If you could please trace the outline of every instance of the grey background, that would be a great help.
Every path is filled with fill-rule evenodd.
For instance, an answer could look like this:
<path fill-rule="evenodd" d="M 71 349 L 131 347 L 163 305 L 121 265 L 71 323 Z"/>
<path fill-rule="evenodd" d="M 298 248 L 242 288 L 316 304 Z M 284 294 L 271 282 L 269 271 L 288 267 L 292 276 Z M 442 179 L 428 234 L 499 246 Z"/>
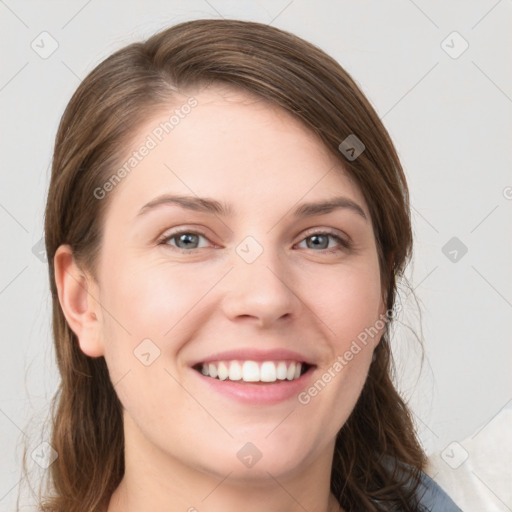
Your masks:
<path fill-rule="evenodd" d="M 0 71 L 1 145 L 0 206 L 0 303 L 2 346 L 0 381 L 0 511 L 14 511 L 20 478 L 20 463 L 24 442 L 29 446 L 29 453 L 49 437 L 41 428 L 58 382 L 50 330 L 51 309 L 46 263 L 38 257 L 37 245 L 42 236 L 43 214 L 54 139 L 61 113 L 82 78 L 107 55 L 133 41 L 148 37 L 159 29 L 193 18 L 227 17 L 259 21 L 290 31 L 318 45 L 342 64 L 360 85 L 389 130 L 405 168 L 411 191 L 416 253 L 408 275 L 421 309 L 421 326 L 417 306 L 407 287 L 400 293 L 407 312 L 402 317 L 394 340 L 399 370 L 399 386 L 410 402 L 427 453 L 443 451 L 453 440 L 461 440 L 484 427 L 512 398 L 511 376 L 512 242 L 511 232 L 512 186 L 510 143 L 512 135 L 511 8 L 511 0 L 430 2 L 417 0 L 371 1 L 229 1 L 225 0 L 167 1 L 0 1 L 1 67 Z M 421 373 L 418 344 L 411 329 L 423 338 L 426 358 Z M 29 459 L 36 480 L 43 470 Z M 53 44 L 59 46 L 48 56 Z"/>

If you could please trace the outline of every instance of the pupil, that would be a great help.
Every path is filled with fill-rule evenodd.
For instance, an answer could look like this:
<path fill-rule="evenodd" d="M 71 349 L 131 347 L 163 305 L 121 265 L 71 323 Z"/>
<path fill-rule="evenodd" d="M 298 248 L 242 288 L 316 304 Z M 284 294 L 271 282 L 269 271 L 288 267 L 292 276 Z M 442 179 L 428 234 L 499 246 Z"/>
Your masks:
<path fill-rule="evenodd" d="M 179 236 L 178 241 L 178 246 L 183 248 L 184 247 L 190 247 L 192 242 L 192 245 L 195 245 L 194 242 L 198 243 L 197 242 L 197 235 L 191 234 L 183 234 Z M 184 242 L 184 245 L 179 245 Z"/>
<path fill-rule="evenodd" d="M 312 236 L 308 238 L 310 239 L 310 243 L 308 244 L 309 248 L 317 248 L 319 247 L 323 249 L 327 248 L 328 244 L 328 237 L 327 237 L 323 235 L 312 235 Z"/>

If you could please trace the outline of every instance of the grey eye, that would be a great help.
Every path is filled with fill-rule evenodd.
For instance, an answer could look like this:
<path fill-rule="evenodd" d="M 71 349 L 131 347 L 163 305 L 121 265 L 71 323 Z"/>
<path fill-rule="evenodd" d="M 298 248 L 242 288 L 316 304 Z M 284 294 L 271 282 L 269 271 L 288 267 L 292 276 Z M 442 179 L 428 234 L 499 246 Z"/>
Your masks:
<path fill-rule="evenodd" d="M 199 242 L 199 236 L 195 234 L 184 233 L 186 234 L 181 234 L 174 237 L 177 241 L 177 247 L 184 248 L 196 248 Z"/>
<path fill-rule="evenodd" d="M 331 235 L 316 234 L 310 236 L 306 238 L 306 244 L 308 248 L 326 249 L 329 245 L 329 238 Z"/>
<path fill-rule="evenodd" d="M 320 233 L 315 233 L 306 237 L 300 242 L 299 247 L 311 249 L 316 249 L 319 251 L 333 252 L 338 250 L 349 249 L 350 244 L 342 238 L 335 234 L 324 232 L 325 233 L 319 232 Z"/>
<path fill-rule="evenodd" d="M 190 250 L 202 247 L 208 246 L 208 242 L 206 238 L 202 235 L 197 233 L 191 232 L 179 232 L 181 233 L 176 233 L 169 236 L 163 241 L 166 244 L 181 249 Z M 204 241 L 201 247 L 201 239 L 205 240 Z"/>

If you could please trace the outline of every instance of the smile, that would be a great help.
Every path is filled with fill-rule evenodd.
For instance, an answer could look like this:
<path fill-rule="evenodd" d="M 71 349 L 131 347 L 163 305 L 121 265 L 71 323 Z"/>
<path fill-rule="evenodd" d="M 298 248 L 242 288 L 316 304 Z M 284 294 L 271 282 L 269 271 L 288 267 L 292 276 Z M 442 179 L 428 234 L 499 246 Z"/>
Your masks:
<path fill-rule="evenodd" d="M 227 380 L 232 381 L 271 383 L 281 381 L 291 381 L 299 379 L 309 368 L 308 364 L 304 362 L 294 361 L 263 361 L 259 362 L 250 360 L 233 360 L 231 361 L 212 361 L 205 363 L 199 363 L 193 367 L 202 374 L 202 375 L 223 381 Z"/>

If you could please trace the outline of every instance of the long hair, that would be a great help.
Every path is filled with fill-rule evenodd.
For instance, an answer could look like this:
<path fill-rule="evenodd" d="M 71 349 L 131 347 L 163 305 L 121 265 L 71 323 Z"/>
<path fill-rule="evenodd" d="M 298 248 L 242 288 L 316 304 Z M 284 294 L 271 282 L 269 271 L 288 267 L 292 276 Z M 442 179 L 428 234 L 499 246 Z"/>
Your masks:
<path fill-rule="evenodd" d="M 70 244 L 77 261 L 93 274 L 102 239 L 102 223 L 109 198 L 98 200 L 94 193 L 120 165 L 134 133 L 143 122 L 175 98 L 175 91 L 212 83 L 231 84 L 283 108 L 316 133 L 359 186 L 369 208 L 376 239 L 383 297 L 389 311 L 393 309 L 398 284 L 412 251 L 412 240 L 408 191 L 404 173 L 392 141 L 374 109 L 349 74 L 338 63 L 319 48 L 290 33 L 256 22 L 205 19 L 185 22 L 159 32 L 146 41 L 131 44 L 109 56 L 84 79 L 68 103 L 57 131 L 45 217 L 45 237 L 53 305 L 53 335 L 61 383 L 51 403 L 51 444 L 59 456 L 48 469 L 47 495 L 40 497 L 39 508 L 45 512 L 101 512 L 124 475 L 124 440 L 121 404 L 116 395 L 103 357 L 90 358 L 80 350 L 76 336 L 67 324 L 58 300 L 53 264 L 54 253 L 61 244 Z M 409 410 L 393 385 L 393 368 L 387 327 L 375 353 L 365 385 L 352 413 L 336 437 L 330 488 L 344 509 L 372 511 L 395 510 L 419 510 L 415 492 L 426 458 L 417 438 Z M 352 134 L 366 146 L 358 158 L 346 158 L 339 146 Z"/>

